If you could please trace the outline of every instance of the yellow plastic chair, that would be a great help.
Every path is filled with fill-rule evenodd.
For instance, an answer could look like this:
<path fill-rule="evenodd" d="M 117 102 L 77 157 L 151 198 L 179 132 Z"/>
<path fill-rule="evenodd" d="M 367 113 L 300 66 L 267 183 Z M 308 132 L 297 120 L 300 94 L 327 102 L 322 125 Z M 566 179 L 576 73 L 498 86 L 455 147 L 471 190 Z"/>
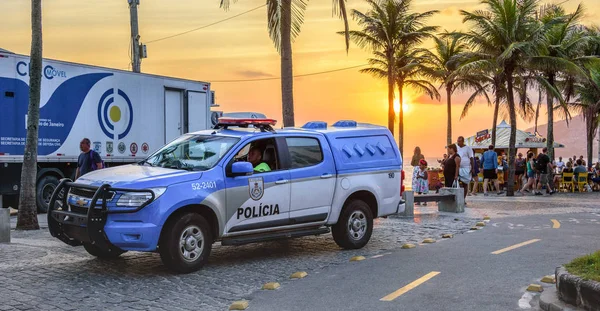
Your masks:
<path fill-rule="evenodd" d="M 573 184 L 574 174 L 572 173 L 563 172 L 561 178 L 559 185 L 559 191 L 567 190 L 568 192 L 570 186 L 571 190 L 574 190 Z"/>
<path fill-rule="evenodd" d="M 585 190 L 584 186 L 588 183 L 587 180 L 587 173 L 579 173 L 581 174 L 577 176 L 577 181 L 576 183 L 579 190 L 579 192 L 585 192 Z M 582 175 L 584 176 L 581 176 Z"/>
<path fill-rule="evenodd" d="M 483 192 L 484 177 L 483 172 L 479 172 L 481 173 L 478 173 L 478 191 Z M 489 188 L 489 185 L 488 186 Z"/>

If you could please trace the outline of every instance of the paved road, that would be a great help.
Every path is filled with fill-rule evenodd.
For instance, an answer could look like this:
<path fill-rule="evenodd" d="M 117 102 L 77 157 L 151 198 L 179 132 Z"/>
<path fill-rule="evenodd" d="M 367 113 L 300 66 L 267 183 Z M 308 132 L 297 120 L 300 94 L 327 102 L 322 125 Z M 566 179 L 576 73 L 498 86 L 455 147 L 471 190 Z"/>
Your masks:
<path fill-rule="evenodd" d="M 49 236 L 46 224 L 42 223 L 42 230 L 30 232 L 13 231 L 13 244 L 0 244 L 0 310 L 226 310 L 233 300 L 250 299 L 250 310 L 329 310 L 350 309 L 399 310 L 510 310 L 516 308 L 526 285 L 553 271 L 554 267 L 576 256 L 600 247 L 590 242 L 590 237 L 600 231 L 599 193 L 587 194 L 565 194 L 549 197 L 468 197 L 469 207 L 464 214 L 437 213 L 435 206 L 417 207 L 414 219 L 395 217 L 376 220 L 372 240 L 361 250 L 345 251 L 336 246 L 330 235 L 233 247 L 215 245 L 208 264 L 202 271 L 185 275 L 173 275 L 164 268 L 157 254 L 130 252 L 115 261 L 102 261 L 89 256 L 81 247 L 73 248 Z M 441 272 L 428 281 L 390 302 L 383 302 L 379 299 L 433 271 Z M 541 241 L 499 255 L 490 255 L 492 251 L 533 238 Z M 402 243 L 420 243 L 425 238 L 435 238 L 440 242 L 408 250 L 399 250 Z M 469 228 L 485 214 L 492 216 L 492 221 L 482 230 L 469 233 Z M 283 286 L 273 293 L 259 290 L 265 282 L 280 282 Z M 291 282 L 288 276 L 297 271 L 308 271 L 309 277 Z M 349 258 L 361 254 L 370 259 L 349 264 Z M 439 241 L 442 233 L 455 233 L 455 239 Z M 561 246 L 567 253 L 550 248 L 559 241 L 568 243 Z M 552 218 L 561 222 L 561 229 L 552 229 Z"/>
<path fill-rule="evenodd" d="M 492 220 L 485 228 L 459 237 L 407 250 L 400 250 L 384 256 L 327 268 L 319 273 L 300 280 L 286 281 L 279 290 L 257 292 L 250 300 L 251 310 L 471 310 L 517 310 L 530 305 L 527 301 L 533 297 L 524 292 L 530 283 L 540 283 L 541 277 L 554 273 L 554 268 L 578 256 L 600 249 L 600 213 L 588 212 L 503 218 L 496 221 Z M 380 301 L 386 296 L 397 291 L 423 276 L 429 275 L 430 279 L 390 301 Z M 499 254 L 491 253 L 524 242 L 531 243 Z M 524 294 L 524 303 L 520 308 L 519 301 Z M 558 224 L 553 223 L 551 219 L 557 220 Z M 535 298 L 530 302 L 535 305 Z"/>

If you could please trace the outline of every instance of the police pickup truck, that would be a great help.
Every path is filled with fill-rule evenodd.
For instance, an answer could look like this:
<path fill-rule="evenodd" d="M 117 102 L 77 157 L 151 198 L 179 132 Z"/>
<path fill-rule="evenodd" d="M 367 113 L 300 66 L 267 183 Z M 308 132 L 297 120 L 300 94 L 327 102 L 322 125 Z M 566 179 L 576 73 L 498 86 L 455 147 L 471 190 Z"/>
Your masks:
<path fill-rule="evenodd" d="M 344 249 L 358 249 L 367 244 L 372 234 L 374 218 L 404 212 L 402 158 L 389 130 L 383 127 L 349 121 L 340 121 L 330 126 L 323 122 L 310 122 L 300 128 L 285 128 L 274 131 L 275 120 L 221 118 L 214 129 L 186 134 L 172 141 L 139 163 L 93 171 L 74 181 L 63 178 L 51 197 L 48 214 L 49 230 L 53 236 L 72 246 L 82 245 L 92 255 L 102 258 L 114 258 L 127 251 L 158 251 L 165 266 L 177 272 L 186 273 L 198 270 L 207 262 L 213 242 L 219 241 L 223 245 L 238 245 L 269 240 L 322 234 L 331 232 L 336 243 Z"/>

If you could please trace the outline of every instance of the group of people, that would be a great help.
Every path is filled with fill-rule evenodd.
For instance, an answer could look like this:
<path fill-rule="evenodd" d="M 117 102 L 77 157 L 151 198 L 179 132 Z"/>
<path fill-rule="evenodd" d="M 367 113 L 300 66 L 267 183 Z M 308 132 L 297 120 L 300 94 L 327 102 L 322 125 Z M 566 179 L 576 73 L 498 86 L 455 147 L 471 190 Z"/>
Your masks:
<path fill-rule="evenodd" d="M 503 195 L 504 173 L 509 167 L 505 154 L 498 154 L 492 144 L 481 156 L 475 156 L 472 148 L 465 145 L 464 137 L 457 138 L 457 142 L 446 147 L 447 151 L 442 160 L 438 160 L 443 172 L 445 187 L 462 187 L 465 195 L 476 195 L 480 182 L 479 178 L 481 171 L 483 176 L 483 195 L 488 196 L 488 185 L 492 182 L 498 195 Z M 521 188 L 517 189 L 518 194 L 531 193 L 535 195 L 543 195 L 542 191 L 544 187 L 547 194 L 553 194 L 558 191 L 557 186 L 560 182 L 571 182 L 567 180 L 562 180 L 561 173 L 573 173 L 573 177 L 576 181 L 578 175 L 591 173 L 591 187 L 600 190 L 600 161 L 588 173 L 583 156 L 570 158 L 565 164 L 560 156 L 558 161 L 551 161 L 547 148 L 543 148 L 541 153 L 536 156 L 530 151 L 525 158 L 519 152 L 514 164 L 516 180 Z M 416 147 L 411 163 L 414 168 L 413 175 L 413 190 L 420 195 L 429 192 L 429 185 L 427 169 L 427 164 L 419 147 Z"/>

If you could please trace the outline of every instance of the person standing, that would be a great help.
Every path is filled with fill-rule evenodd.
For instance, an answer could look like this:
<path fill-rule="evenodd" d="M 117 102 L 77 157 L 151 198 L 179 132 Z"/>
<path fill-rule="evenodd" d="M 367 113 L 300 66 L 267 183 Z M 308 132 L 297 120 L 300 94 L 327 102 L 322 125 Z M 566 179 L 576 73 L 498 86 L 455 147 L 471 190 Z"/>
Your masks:
<path fill-rule="evenodd" d="M 462 182 L 462 186 L 464 190 L 465 199 L 469 190 L 469 185 L 472 178 L 474 167 L 474 154 L 473 149 L 469 146 L 465 145 L 464 141 L 464 137 L 459 136 L 457 140 L 457 153 L 461 160 L 459 172 L 459 181 Z"/>
<path fill-rule="evenodd" d="M 470 195 L 476 196 L 477 192 L 479 183 L 479 178 L 478 174 L 480 173 L 481 162 L 478 156 L 474 157 L 473 165 L 474 163 L 473 171 L 472 175 L 473 185 Z"/>
<path fill-rule="evenodd" d="M 416 169 L 416 177 L 417 175 L 416 181 L 413 185 L 413 191 L 418 194 L 427 194 L 429 191 L 429 187 L 427 167 L 428 163 L 424 160 L 420 160 L 419 165 Z M 423 205 L 428 205 L 425 201 Z M 419 203 L 415 204 L 419 205 Z"/>
<path fill-rule="evenodd" d="M 483 169 L 484 181 L 484 186 L 483 184 L 484 192 L 484 196 L 487 196 L 488 183 L 491 179 L 496 188 L 498 196 L 504 193 L 500 191 L 499 182 L 497 177 L 498 175 L 498 156 L 494 149 L 494 145 L 489 145 L 488 150 L 483 153 L 482 158 Z"/>
<path fill-rule="evenodd" d="M 420 165 L 420 161 L 424 159 L 424 155 L 421 152 L 421 150 L 419 146 L 415 147 L 413 156 L 411 161 L 411 165 L 413 169 L 412 181 L 412 185 L 418 184 L 419 180 L 417 179 L 417 175 L 418 169 Z"/>
<path fill-rule="evenodd" d="M 517 185 L 517 189 L 518 188 L 522 187 L 525 183 L 525 181 L 523 181 L 526 169 L 526 159 L 522 157 L 524 156 L 519 151 L 517 159 L 515 159 L 515 174 L 516 178 L 514 178 L 518 181 Z"/>
<path fill-rule="evenodd" d="M 536 163 L 536 169 L 540 176 L 540 180 L 537 186 L 537 190 L 534 195 L 542 195 L 541 190 L 544 185 L 547 187 L 548 194 L 553 194 L 554 192 L 550 189 L 552 189 L 550 185 L 549 179 L 548 164 L 550 163 L 550 159 L 547 153 L 547 149 L 548 148 L 544 147 L 539 155 L 538 155 Z"/>
<path fill-rule="evenodd" d="M 80 143 L 80 148 L 81 152 L 78 158 L 78 163 L 75 176 L 75 180 L 84 175 L 94 170 L 103 168 L 102 160 L 99 154 L 91 149 L 91 141 L 87 138 L 83 138 Z"/>
<path fill-rule="evenodd" d="M 454 144 L 452 144 L 447 147 L 449 156 L 445 162 L 444 169 L 444 179 L 445 187 L 453 187 L 453 183 L 458 183 L 459 175 L 459 170 L 461 162 L 460 156 L 458 156 L 457 151 L 457 146 Z"/>

